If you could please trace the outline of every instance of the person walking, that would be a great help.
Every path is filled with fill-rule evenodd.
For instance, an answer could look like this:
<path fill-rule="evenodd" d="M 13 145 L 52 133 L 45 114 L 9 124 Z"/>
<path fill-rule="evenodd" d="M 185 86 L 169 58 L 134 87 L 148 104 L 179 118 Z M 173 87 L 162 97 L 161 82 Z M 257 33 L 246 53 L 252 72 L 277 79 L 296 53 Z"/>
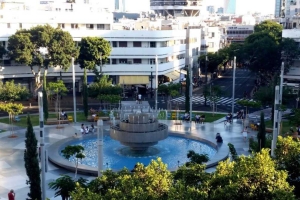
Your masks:
<path fill-rule="evenodd" d="M 243 138 L 245 142 L 247 141 L 248 127 L 246 126 L 242 132 Z"/>
<path fill-rule="evenodd" d="M 216 136 L 216 142 L 218 143 L 222 143 L 223 141 L 222 137 L 221 137 L 220 133 L 217 133 Z"/>
<path fill-rule="evenodd" d="M 15 200 L 15 194 L 13 189 L 12 188 L 8 194 L 8 200 Z"/>

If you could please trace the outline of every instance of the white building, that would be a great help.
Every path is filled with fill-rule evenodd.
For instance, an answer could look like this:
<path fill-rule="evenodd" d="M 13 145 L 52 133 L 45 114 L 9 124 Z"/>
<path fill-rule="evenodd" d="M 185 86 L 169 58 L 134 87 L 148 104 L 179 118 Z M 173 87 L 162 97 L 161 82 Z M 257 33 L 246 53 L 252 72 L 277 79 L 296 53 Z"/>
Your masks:
<path fill-rule="evenodd" d="M 155 72 L 155 57 L 158 56 L 158 75 L 164 75 L 169 78 L 169 81 L 178 80 L 180 75 L 178 71 L 190 63 L 190 57 L 194 57 L 193 66 L 197 66 L 197 57 L 199 56 L 200 48 L 201 34 L 200 29 L 187 29 L 188 24 L 181 24 L 166 20 L 154 20 L 152 23 L 149 19 L 148 22 L 138 21 L 129 27 L 115 28 L 119 24 L 113 24 L 113 20 L 112 13 L 102 10 L 85 8 L 77 9 L 75 4 L 71 10 L 60 9 L 57 7 L 51 11 L 21 10 L 0 10 L 0 41 L 7 47 L 8 38 L 21 28 L 28 29 L 37 25 L 41 25 L 48 24 L 54 27 L 59 27 L 71 34 L 75 41 L 80 41 L 82 37 L 92 36 L 93 37 L 102 37 L 111 42 L 112 50 L 109 62 L 104 64 L 103 70 L 105 74 L 109 75 L 113 78 L 113 82 L 117 83 L 130 85 L 135 84 L 150 84 L 149 76 L 151 72 Z M 5 70 L 0 73 L 3 78 L 14 78 L 16 82 L 27 84 L 32 90 L 33 78 L 29 67 L 16 65 L 13 61 L 4 60 Z M 71 81 L 71 68 L 67 72 L 63 72 L 59 69 L 49 69 L 48 78 L 61 77 L 66 82 Z M 76 75 L 82 77 L 82 70 L 76 65 Z"/>
<path fill-rule="evenodd" d="M 219 27 L 215 27 L 206 26 L 202 28 L 201 39 L 201 52 L 200 50 L 201 55 L 203 55 L 209 53 L 214 53 L 225 46 L 225 39 L 223 31 L 223 28 Z"/>
<path fill-rule="evenodd" d="M 232 42 L 236 43 L 239 43 L 244 42 L 245 38 L 247 37 L 254 32 L 254 25 L 235 25 L 233 26 L 229 26 L 226 28 L 227 40 L 230 44 Z"/>

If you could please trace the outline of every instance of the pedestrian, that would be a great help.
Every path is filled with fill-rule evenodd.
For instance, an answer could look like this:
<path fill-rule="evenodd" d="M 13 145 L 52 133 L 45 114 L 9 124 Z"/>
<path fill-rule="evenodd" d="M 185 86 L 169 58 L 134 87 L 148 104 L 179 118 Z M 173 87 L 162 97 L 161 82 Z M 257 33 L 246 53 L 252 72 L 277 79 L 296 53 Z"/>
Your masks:
<path fill-rule="evenodd" d="M 242 132 L 244 141 L 246 142 L 247 141 L 248 127 L 246 126 Z"/>
<path fill-rule="evenodd" d="M 142 102 L 142 95 L 140 94 L 138 94 L 138 103 L 141 104 Z"/>
<path fill-rule="evenodd" d="M 216 136 L 216 142 L 218 143 L 222 143 L 223 141 L 222 137 L 221 137 L 220 133 L 217 133 Z"/>
<path fill-rule="evenodd" d="M 85 129 L 84 124 L 81 124 L 81 132 L 83 136 L 85 133 Z"/>
<path fill-rule="evenodd" d="M 8 194 L 8 200 L 15 200 L 15 194 L 13 189 L 12 188 Z"/>

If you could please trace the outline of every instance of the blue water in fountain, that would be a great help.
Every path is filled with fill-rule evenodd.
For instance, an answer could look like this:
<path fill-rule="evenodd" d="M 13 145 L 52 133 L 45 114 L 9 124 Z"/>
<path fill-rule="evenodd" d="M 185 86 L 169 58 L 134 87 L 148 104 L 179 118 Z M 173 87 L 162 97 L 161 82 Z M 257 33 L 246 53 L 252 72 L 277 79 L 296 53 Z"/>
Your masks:
<path fill-rule="evenodd" d="M 187 156 L 188 151 L 192 150 L 200 154 L 207 154 L 211 158 L 217 153 L 216 149 L 205 143 L 194 140 L 183 138 L 170 136 L 166 139 L 161 141 L 156 145 L 149 148 L 147 152 L 144 152 L 142 156 L 138 153 L 132 152 L 128 147 L 124 146 L 117 141 L 112 139 L 108 136 L 104 136 L 103 152 L 104 158 L 104 164 L 103 169 L 110 169 L 117 170 L 121 169 L 125 167 L 131 170 L 137 162 L 142 163 L 145 165 L 148 165 L 152 159 L 156 159 L 157 157 L 161 157 L 163 162 L 167 164 L 169 169 L 174 169 L 178 167 L 178 164 L 182 165 L 188 161 Z M 84 153 L 87 157 L 81 160 L 80 164 L 96 167 L 98 166 L 98 155 L 97 138 L 93 138 L 74 142 L 69 145 L 80 145 L 84 147 Z M 74 157 L 69 160 L 74 162 Z"/>

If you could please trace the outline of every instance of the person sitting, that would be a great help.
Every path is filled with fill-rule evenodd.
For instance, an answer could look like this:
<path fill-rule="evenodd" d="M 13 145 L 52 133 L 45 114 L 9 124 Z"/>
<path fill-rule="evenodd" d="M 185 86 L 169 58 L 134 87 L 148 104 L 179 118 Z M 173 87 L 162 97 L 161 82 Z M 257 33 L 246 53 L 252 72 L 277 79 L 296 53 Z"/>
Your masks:
<path fill-rule="evenodd" d="M 184 118 L 185 121 L 188 121 L 190 118 L 189 114 L 187 113 L 185 113 Z"/>
<path fill-rule="evenodd" d="M 195 119 L 195 123 L 200 123 L 200 115 L 198 114 L 196 114 Z"/>
<path fill-rule="evenodd" d="M 92 108 L 90 108 L 90 112 L 91 114 L 95 114 L 96 112 L 96 110 Z"/>
<path fill-rule="evenodd" d="M 205 119 L 205 115 L 203 115 L 205 114 L 201 115 L 200 119 L 200 123 L 204 124 Z"/>
<path fill-rule="evenodd" d="M 230 123 L 232 123 L 232 114 L 230 112 L 226 117 L 226 121 Z"/>
<path fill-rule="evenodd" d="M 88 134 L 89 133 L 89 129 L 87 125 L 85 129 L 85 134 Z"/>
<path fill-rule="evenodd" d="M 91 125 L 91 129 L 90 127 L 89 132 L 94 133 L 95 131 L 94 125 L 92 123 Z"/>
<path fill-rule="evenodd" d="M 84 124 L 81 124 L 81 129 L 80 130 L 82 135 L 86 134 L 85 133 L 85 131 Z"/>
<path fill-rule="evenodd" d="M 223 141 L 222 137 L 221 137 L 220 133 L 217 133 L 216 138 L 216 142 L 218 143 L 222 143 Z"/>
<path fill-rule="evenodd" d="M 61 112 L 61 119 L 66 120 L 68 118 L 67 115 L 63 109 Z"/>

